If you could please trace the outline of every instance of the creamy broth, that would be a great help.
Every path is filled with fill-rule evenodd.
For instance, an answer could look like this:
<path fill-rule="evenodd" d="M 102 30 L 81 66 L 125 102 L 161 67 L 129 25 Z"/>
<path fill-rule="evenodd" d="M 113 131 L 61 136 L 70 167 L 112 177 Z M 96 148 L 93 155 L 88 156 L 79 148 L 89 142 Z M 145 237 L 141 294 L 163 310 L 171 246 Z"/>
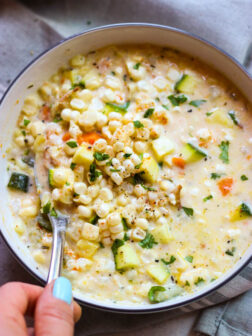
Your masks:
<path fill-rule="evenodd" d="M 193 292 L 214 281 L 231 268 L 242 256 L 252 242 L 251 171 L 252 149 L 252 132 L 251 107 L 235 88 L 220 75 L 197 61 L 170 49 L 147 46 L 112 46 L 83 55 L 76 55 L 65 68 L 59 69 L 37 92 L 26 97 L 8 153 L 10 181 L 8 186 L 11 194 L 10 205 L 15 218 L 14 228 L 42 270 L 47 270 L 50 261 L 52 234 L 47 214 L 58 216 L 65 214 L 70 215 L 70 223 L 67 229 L 63 271 L 63 275 L 70 279 L 74 288 L 87 297 L 105 301 L 131 304 L 156 303 Z M 39 198 L 35 184 L 33 168 L 35 155 L 42 157 L 38 165 L 39 173 L 46 172 L 46 182 Z"/>

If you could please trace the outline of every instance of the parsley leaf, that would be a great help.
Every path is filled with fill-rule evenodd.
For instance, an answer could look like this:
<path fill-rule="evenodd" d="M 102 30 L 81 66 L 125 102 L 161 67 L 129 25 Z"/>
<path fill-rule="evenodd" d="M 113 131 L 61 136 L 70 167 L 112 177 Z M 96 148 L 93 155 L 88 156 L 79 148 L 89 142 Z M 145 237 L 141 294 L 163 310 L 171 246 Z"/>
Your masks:
<path fill-rule="evenodd" d="M 124 245 L 124 241 L 119 239 L 115 239 L 113 244 L 111 248 L 112 252 L 114 256 L 115 257 L 116 257 L 118 248 Z"/>
<path fill-rule="evenodd" d="M 84 81 L 79 81 L 81 82 L 75 83 L 73 84 L 71 88 L 71 90 L 76 89 L 74 88 L 78 87 L 82 89 L 85 89 L 85 85 Z"/>
<path fill-rule="evenodd" d="M 222 141 L 220 145 L 219 146 L 219 147 L 221 151 L 220 155 L 219 156 L 219 157 L 223 162 L 227 164 L 228 162 L 229 164 L 229 143 L 230 145 L 229 141 Z"/>
<path fill-rule="evenodd" d="M 198 285 L 206 281 L 201 277 L 197 277 L 199 278 L 193 283 L 196 285 Z"/>
<path fill-rule="evenodd" d="M 143 184 L 140 185 L 146 190 L 151 191 L 155 191 L 153 192 L 158 191 L 154 188 L 146 186 Z"/>
<path fill-rule="evenodd" d="M 252 216 L 252 211 L 250 207 L 245 203 L 243 202 L 241 205 L 240 212 L 249 215 L 247 216 Z"/>
<path fill-rule="evenodd" d="M 185 257 L 186 262 L 187 261 L 191 263 L 193 262 L 193 256 L 189 256 L 191 255 Z"/>
<path fill-rule="evenodd" d="M 24 125 L 26 128 L 27 124 L 28 126 L 31 121 L 27 119 L 24 119 Z"/>
<path fill-rule="evenodd" d="M 213 198 L 213 196 L 211 195 L 209 195 L 204 198 L 203 199 L 204 203 L 205 202 Z"/>
<path fill-rule="evenodd" d="M 150 108 L 146 110 L 144 114 L 144 118 L 147 118 L 151 117 L 154 111 L 154 108 Z"/>
<path fill-rule="evenodd" d="M 65 143 L 71 148 L 74 148 L 78 147 L 77 142 L 75 141 L 69 141 Z"/>
<path fill-rule="evenodd" d="M 235 114 L 235 111 L 231 110 L 228 112 L 228 114 L 229 116 L 235 125 L 239 125 L 239 121 Z"/>
<path fill-rule="evenodd" d="M 94 215 L 94 216 L 90 218 L 89 222 L 94 225 L 96 225 L 98 221 L 100 218 L 98 215 Z"/>
<path fill-rule="evenodd" d="M 176 96 L 172 95 L 168 96 L 168 98 L 172 104 L 174 106 L 178 106 L 183 103 L 187 101 L 187 97 L 183 95 Z"/>
<path fill-rule="evenodd" d="M 111 168 L 110 171 L 113 172 L 120 172 L 122 170 L 118 169 Z"/>
<path fill-rule="evenodd" d="M 141 64 L 142 63 L 137 62 L 139 63 L 136 63 L 133 67 L 133 69 L 138 70 Z"/>
<path fill-rule="evenodd" d="M 167 261 L 163 259 L 160 260 L 166 265 L 169 265 L 175 262 L 176 260 L 176 259 L 173 255 L 171 256 L 169 261 Z"/>
<path fill-rule="evenodd" d="M 125 153 L 124 156 L 124 158 L 128 158 L 133 154 L 131 153 Z"/>
<path fill-rule="evenodd" d="M 120 105 L 113 103 L 106 103 L 106 107 L 107 106 L 113 109 L 113 111 L 123 114 L 125 114 L 126 113 L 128 108 L 130 104 L 130 101 L 127 101 L 127 102 L 121 105 Z"/>
<path fill-rule="evenodd" d="M 49 202 L 47 202 L 43 207 L 42 209 L 44 214 L 48 214 L 50 211 L 51 207 L 51 203 Z"/>
<path fill-rule="evenodd" d="M 109 155 L 107 154 L 106 154 L 99 152 L 95 152 L 93 156 L 94 156 L 94 158 L 98 161 L 103 161 L 109 159 Z"/>
<path fill-rule="evenodd" d="M 133 120 L 134 127 L 137 128 L 144 128 L 144 126 L 139 120 L 135 120 L 134 122 Z"/>
<path fill-rule="evenodd" d="M 214 179 L 215 180 L 221 177 L 222 174 L 215 173 L 211 173 L 211 179 Z"/>
<path fill-rule="evenodd" d="M 58 215 L 55 209 L 53 207 L 50 213 L 50 215 L 54 217 L 58 217 Z"/>
<path fill-rule="evenodd" d="M 182 208 L 184 211 L 186 215 L 190 217 L 191 216 L 193 216 L 194 212 L 195 211 L 191 208 L 186 207 L 182 207 Z"/>
<path fill-rule="evenodd" d="M 206 115 L 208 117 L 212 115 L 214 113 L 212 112 L 207 112 Z"/>
<path fill-rule="evenodd" d="M 234 253 L 236 249 L 234 248 L 236 247 L 232 247 L 232 249 L 229 249 L 225 251 L 225 255 L 226 254 L 230 256 L 234 256 Z"/>
<path fill-rule="evenodd" d="M 73 163 L 70 164 L 70 167 L 73 171 L 76 166 L 76 163 L 71 162 Z"/>
<path fill-rule="evenodd" d="M 57 123 L 63 120 L 61 117 L 62 116 L 58 113 L 57 113 L 54 118 L 53 121 L 53 122 Z"/>
<path fill-rule="evenodd" d="M 142 174 L 140 173 L 136 173 L 138 174 L 133 175 L 132 182 L 134 185 L 139 184 L 143 184 L 144 180 L 143 181 Z"/>
<path fill-rule="evenodd" d="M 195 107 L 198 107 L 202 104 L 206 102 L 206 100 L 202 99 L 200 100 L 193 100 L 188 104 L 193 106 Z"/>
<path fill-rule="evenodd" d="M 152 234 L 148 232 L 147 232 L 145 237 L 141 242 L 140 240 L 139 245 L 143 248 L 151 249 L 153 246 L 153 245 L 157 244 L 157 243 L 154 238 Z"/>
<path fill-rule="evenodd" d="M 101 175 L 102 175 L 101 171 L 96 170 L 96 166 L 95 163 L 92 163 L 90 166 L 89 173 L 90 173 L 89 177 L 90 175 L 90 181 L 93 182 Z"/>
<path fill-rule="evenodd" d="M 124 231 L 128 231 L 129 229 L 129 225 L 128 227 L 126 218 L 122 217 L 122 222 L 124 230 Z"/>
<path fill-rule="evenodd" d="M 240 179 L 243 181 L 249 180 L 247 179 L 249 178 L 245 175 L 241 175 Z"/>
<path fill-rule="evenodd" d="M 166 105 L 162 104 L 161 106 L 167 110 L 169 110 L 169 107 Z"/>

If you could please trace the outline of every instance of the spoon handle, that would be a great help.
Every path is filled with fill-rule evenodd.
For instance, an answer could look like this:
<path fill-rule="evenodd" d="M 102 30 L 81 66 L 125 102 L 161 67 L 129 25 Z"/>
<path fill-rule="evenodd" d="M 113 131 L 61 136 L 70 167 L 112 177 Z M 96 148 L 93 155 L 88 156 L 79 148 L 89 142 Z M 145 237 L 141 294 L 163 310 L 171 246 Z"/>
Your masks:
<path fill-rule="evenodd" d="M 48 216 L 52 225 L 53 231 L 53 236 L 52 251 L 47 282 L 48 283 L 60 276 L 61 272 L 61 268 L 62 264 L 64 251 L 65 236 L 67 221 L 68 220 L 64 217 L 54 217 L 50 215 Z"/>

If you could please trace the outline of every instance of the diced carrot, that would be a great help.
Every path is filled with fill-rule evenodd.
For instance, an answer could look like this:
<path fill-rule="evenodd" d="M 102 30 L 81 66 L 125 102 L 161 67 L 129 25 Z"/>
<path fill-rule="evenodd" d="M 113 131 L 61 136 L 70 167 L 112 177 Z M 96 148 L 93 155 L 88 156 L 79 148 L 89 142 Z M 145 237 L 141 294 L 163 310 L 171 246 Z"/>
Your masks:
<path fill-rule="evenodd" d="M 92 132 L 88 133 L 82 134 L 77 137 L 77 141 L 80 146 L 83 142 L 86 142 L 92 145 L 94 144 L 94 142 L 101 138 L 101 135 L 95 132 Z"/>
<path fill-rule="evenodd" d="M 246 159 L 249 160 L 251 159 L 251 155 L 247 155 Z"/>
<path fill-rule="evenodd" d="M 233 178 L 224 178 L 218 182 L 218 186 L 223 196 L 226 196 L 231 191 L 233 184 L 234 183 Z"/>
<path fill-rule="evenodd" d="M 71 137 L 70 133 L 68 132 L 67 132 L 63 135 L 62 140 L 64 141 L 68 141 Z"/>
<path fill-rule="evenodd" d="M 41 110 L 42 118 L 42 119 L 48 121 L 49 119 L 51 110 L 49 106 L 45 105 L 41 107 L 43 108 Z"/>
<path fill-rule="evenodd" d="M 183 158 L 177 157 L 173 157 L 172 159 L 172 163 L 177 166 L 183 169 L 184 169 L 186 162 Z"/>

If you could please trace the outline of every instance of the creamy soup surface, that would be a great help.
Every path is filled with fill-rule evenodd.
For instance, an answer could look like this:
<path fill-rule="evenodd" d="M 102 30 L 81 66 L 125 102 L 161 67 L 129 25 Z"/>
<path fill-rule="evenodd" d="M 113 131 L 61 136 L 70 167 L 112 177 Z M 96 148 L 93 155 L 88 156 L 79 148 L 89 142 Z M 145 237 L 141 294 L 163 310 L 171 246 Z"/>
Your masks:
<path fill-rule="evenodd" d="M 48 213 L 54 216 L 70 215 L 64 251 L 63 274 L 71 280 L 74 290 L 81 292 L 85 297 L 122 304 L 133 304 L 156 303 L 193 292 L 214 281 L 231 268 L 242 256 L 252 242 L 252 169 L 252 127 L 251 108 L 237 90 L 220 75 L 193 59 L 170 49 L 151 46 L 113 46 L 73 57 L 65 68 L 60 69 L 34 93 L 26 96 L 8 154 L 10 206 L 15 217 L 14 229 L 24 243 L 45 275 L 50 261 L 52 241 L 52 229 L 48 219 Z M 34 178 L 34 161 L 39 176 L 44 177 L 39 196 Z M 33 90 L 32 85 L 26 89 L 28 93 Z"/>

